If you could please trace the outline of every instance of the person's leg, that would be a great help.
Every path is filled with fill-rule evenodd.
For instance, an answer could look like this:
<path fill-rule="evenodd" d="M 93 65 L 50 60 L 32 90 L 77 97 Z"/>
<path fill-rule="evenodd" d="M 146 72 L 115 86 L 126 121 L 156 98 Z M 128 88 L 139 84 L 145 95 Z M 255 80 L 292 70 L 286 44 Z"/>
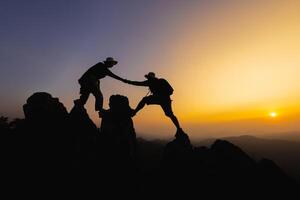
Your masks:
<path fill-rule="evenodd" d="M 159 102 L 159 101 L 157 97 L 152 95 L 148 96 L 147 96 L 142 99 L 137 106 L 134 111 L 132 115 L 133 116 L 139 111 L 147 104 L 147 105 L 152 104 L 157 104 L 158 106 Z"/>
<path fill-rule="evenodd" d="M 171 101 L 172 100 L 168 101 L 162 102 L 161 106 L 164 111 L 166 116 L 170 118 L 175 126 L 176 126 L 177 130 L 182 130 L 180 126 L 179 122 L 177 118 L 174 114 L 172 110 Z"/>
<path fill-rule="evenodd" d="M 86 92 L 82 93 L 79 99 L 80 101 L 80 103 L 83 107 L 85 105 L 89 97 L 90 93 Z"/>
<path fill-rule="evenodd" d="M 101 90 L 100 92 L 100 88 L 94 88 L 92 94 L 94 95 L 95 99 L 95 110 L 98 111 L 102 111 L 103 107 L 103 96 Z"/>
<path fill-rule="evenodd" d="M 170 114 L 172 115 L 167 115 L 172 121 L 175 126 L 176 126 L 177 130 L 181 130 L 181 128 L 179 122 L 177 118 L 174 114 Z"/>
<path fill-rule="evenodd" d="M 146 105 L 147 101 L 147 98 L 149 97 L 144 97 L 138 104 L 134 111 L 134 115 L 138 112 Z"/>
<path fill-rule="evenodd" d="M 90 93 L 89 87 L 85 84 L 80 84 L 80 98 L 76 100 L 74 100 L 75 105 L 84 106 L 86 103 L 89 97 Z"/>

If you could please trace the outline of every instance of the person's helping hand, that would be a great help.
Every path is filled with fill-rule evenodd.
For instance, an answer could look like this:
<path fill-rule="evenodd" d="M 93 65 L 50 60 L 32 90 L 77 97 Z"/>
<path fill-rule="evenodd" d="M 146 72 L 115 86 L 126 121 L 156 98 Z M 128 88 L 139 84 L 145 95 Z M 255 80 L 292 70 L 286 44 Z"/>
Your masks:
<path fill-rule="evenodd" d="M 131 82 L 129 80 L 125 79 L 121 80 L 125 83 L 129 84 Z"/>

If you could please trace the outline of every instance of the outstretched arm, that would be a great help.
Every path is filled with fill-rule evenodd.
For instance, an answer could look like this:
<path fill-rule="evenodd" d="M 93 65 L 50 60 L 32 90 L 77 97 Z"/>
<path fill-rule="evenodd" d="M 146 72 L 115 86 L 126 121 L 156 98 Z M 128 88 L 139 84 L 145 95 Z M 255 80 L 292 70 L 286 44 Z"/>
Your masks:
<path fill-rule="evenodd" d="M 120 81 L 124 81 L 123 82 L 126 80 L 116 75 L 110 71 L 109 70 L 107 75 L 111 77 Z"/>
<path fill-rule="evenodd" d="M 109 70 L 107 75 L 118 80 L 123 82 L 129 84 L 137 86 L 148 86 L 148 82 L 147 80 L 145 81 L 132 81 L 125 79 L 122 78 L 116 75 L 110 71 Z"/>
<path fill-rule="evenodd" d="M 149 86 L 147 79 L 146 81 L 134 81 L 126 80 L 126 79 L 122 82 L 129 84 L 137 86 Z"/>

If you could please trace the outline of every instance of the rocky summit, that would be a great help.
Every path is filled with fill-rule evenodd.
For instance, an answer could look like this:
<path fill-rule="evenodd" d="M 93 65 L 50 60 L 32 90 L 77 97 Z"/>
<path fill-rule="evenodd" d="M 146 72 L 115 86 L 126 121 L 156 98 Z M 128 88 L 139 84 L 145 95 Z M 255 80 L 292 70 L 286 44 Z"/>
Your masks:
<path fill-rule="evenodd" d="M 207 194 L 211 197 L 220 195 L 230 197 L 236 197 L 242 199 L 246 196 L 277 197 L 297 194 L 299 187 L 298 183 L 285 174 L 274 162 L 268 159 L 255 160 L 236 145 L 224 140 L 217 140 L 209 147 L 202 146 L 196 147 L 191 144 L 188 134 L 181 132 L 175 133 L 175 138 L 166 144 L 137 140 L 132 117 L 132 112 L 127 97 L 119 95 L 114 95 L 110 97 L 108 110 L 103 111 L 100 129 L 93 123 L 84 107 L 75 103 L 69 114 L 59 99 L 47 93 L 39 92 L 30 96 L 23 107 L 26 118 L 11 124 L 5 118 L 1 118 L 2 144 L 4 175 L 2 181 L 7 187 L 14 183 L 13 190 L 24 191 L 28 194 L 35 194 L 39 191 L 45 194 L 49 193 L 62 192 L 75 195 L 79 193 L 91 194 L 101 197 L 105 195 L 116 196 L 121 194 L 125 197 L 139 197 L 180 196 L 192 196 L 200 198 Z"/>

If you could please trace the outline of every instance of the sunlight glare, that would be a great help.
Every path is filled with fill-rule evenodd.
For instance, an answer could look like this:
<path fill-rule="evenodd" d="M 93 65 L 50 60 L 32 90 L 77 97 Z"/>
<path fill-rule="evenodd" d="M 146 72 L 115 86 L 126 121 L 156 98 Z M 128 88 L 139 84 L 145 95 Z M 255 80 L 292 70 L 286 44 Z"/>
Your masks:
<path fill-rule="evenodd" d="M 277 117 L 277 113 L 275 112 L 271 112 L 270 111 L 269 116 L 273 118 Z"/>

